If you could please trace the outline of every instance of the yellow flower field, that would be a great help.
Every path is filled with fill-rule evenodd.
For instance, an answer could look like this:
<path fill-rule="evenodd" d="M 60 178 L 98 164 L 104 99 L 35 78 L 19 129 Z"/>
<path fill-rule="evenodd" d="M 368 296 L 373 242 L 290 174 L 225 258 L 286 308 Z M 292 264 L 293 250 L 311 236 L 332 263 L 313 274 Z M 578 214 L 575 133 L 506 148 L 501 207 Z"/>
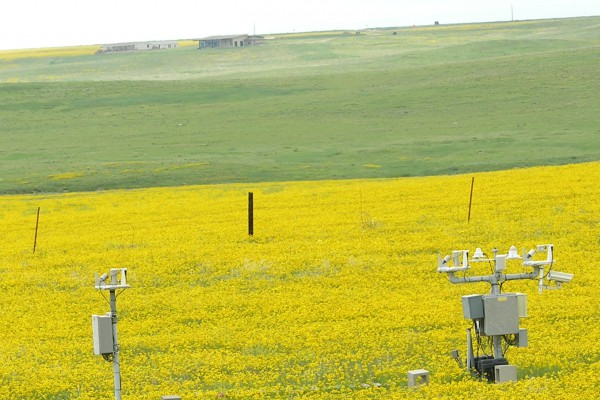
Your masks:
<path fill-rule="evenodd" d="M 600 162 L 558 167 L 545 167 L 470 175 L 418 178 L 225 185 L 0 197 L 0 284 L 3 316 L 0 320 L 0 398 L 23 399 L 113 399 L 113 365 L 93 354 L 91 316 L 109 311 L 105 295 L 94 288 L 94 273 L 128 267 L 130 288 L 118 296 L 120 356 L 124 399 L 159 399 L 161 395 L 177 394 L 184 399 L 211 398 L 291 398 L 336 399 L 414 398 L 595 399 L 600 388 L 600 292 L 597 285 L 600 241 Z M 502 290 L 527 293 L 529 317 L 520 323 L 529 331 L 529 348 L 511 348 L 506 356 L 518 369 L 519 382 L 495 385 L 471 379 L 448 354 L 457 348 L 465 358 L 465 332 L 471 322 L 463 318 L 460 295 L 489 292 L 488 284 L 454 285 L 437 272 L 437 251 L 445 254 L 455 249 L 527 248 L 553 242 L 557 270 L 576 274 L 574 280 L 560 290 L 537 293 L 536 281 L 507 281 Z M 408 390 L 406 371 L 421 368 L 431 371 L 430 385 Z M 254 192 L 255 236 L 247 235 L 247 192 Z M 471 221 L 467 223 L 471 176 L 475 177 Z M 40 213 L 36 252 L 33 247 L 38 206 Z M 510 265 L 514 272 L 522 272 L 522 265 Z"/>
<path fill-rule="evenodd" d="M 27 49 L 5 50 L 0 50 L 0 60 L 8 61 L 26 58 L 60 57 L 91 55 L 95 54 L 102 47 L 98 45 L 89 45 L 87 46 L 75 46 L 67 47 L 45 48 Z"/>

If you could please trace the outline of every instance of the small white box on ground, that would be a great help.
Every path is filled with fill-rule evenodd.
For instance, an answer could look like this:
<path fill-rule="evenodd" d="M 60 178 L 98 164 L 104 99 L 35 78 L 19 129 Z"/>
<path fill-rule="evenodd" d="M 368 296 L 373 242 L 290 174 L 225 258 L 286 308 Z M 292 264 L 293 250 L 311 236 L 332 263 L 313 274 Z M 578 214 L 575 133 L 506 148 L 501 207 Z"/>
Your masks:
<path fill-rule="evenodd" d="M 429 382 L 429 371 L 423 369 L 414 370 L 408 371 L 407 377 L 408 379 L 408 387 L 410 388 L 418 386 L 425 384 L 426 386 Z"/>
<path fill-rule="evenodd" d="M 512 382 L 517 382 L 517 373 L 516 366 L 512 365 L 496 365 L 495 368 L 495 383 Z"/>
<path fill-rule="evenodd" d="M 180 397 L 176 395 L 163 395 L 165 396 L 161 396 L 161 400 L 181 400 L 181 397 Z"/>

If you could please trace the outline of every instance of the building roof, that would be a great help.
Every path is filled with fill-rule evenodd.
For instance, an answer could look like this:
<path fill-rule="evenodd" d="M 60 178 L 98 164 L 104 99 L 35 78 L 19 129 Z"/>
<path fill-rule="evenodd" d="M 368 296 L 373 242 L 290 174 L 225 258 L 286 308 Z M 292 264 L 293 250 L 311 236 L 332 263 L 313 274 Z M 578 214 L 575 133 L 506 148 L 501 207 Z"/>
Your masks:
<path fill-rule="evenodd" d="M 221 40 L 232 39 L 240 37 L 246 37 L 249 35 L 245 34 L 239 34 L 237 35 L 229 35 L 215 36 L 211 36 L 203 38 L 198 39 L 200 40 Z"/>
<path fill-rule="evenodd" d="M 112 43 L 108 44 L 104 44 L 104 46 L 108 46 L 127 45 L 148 44 L 177 44 L 177 40 L 153 40 L 149 41 L 145 41 L 127 42 Z"/>

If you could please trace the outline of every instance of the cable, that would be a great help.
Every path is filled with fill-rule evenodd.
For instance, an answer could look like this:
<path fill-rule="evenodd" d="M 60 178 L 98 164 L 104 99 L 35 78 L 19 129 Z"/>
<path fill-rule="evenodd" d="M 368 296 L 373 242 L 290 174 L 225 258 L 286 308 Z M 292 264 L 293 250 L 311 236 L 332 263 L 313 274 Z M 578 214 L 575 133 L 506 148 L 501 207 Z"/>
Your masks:
<path fill-rule="evenodd" d="M 101 290 L 100 292 L 102 296 L 109 306 L 110 306 L 110 302 L 106 297 L 104 293 L 105 292 Z"/>
<path fill-rule="evenodd" d="M 516 337 L 513 333 L 513 335 L 509 334 L 510 335 L 503 335 L 503 338 L 506 344 L 506 345 L 502 350 L 502 354 L 504 358 L 505 356 L 505 355 L 508 351 L 510 348 L 510 347 L 514 345 L 516 341 Z"/>
<path fill-rule="evenodd" d="M 477 357 L 479 357 L 479 353 L 480 351 L 484 354 L 482 355 L 488 355 L 486 351 L 487 350 L 484 346 L 484 343 L 481 336 L 479 329 L 476 329 L 476 339 L 478 348 L 477 349 Z"/>
<path fill-rule="evenodd" d="M 477 345 L 477 347 L 476 357 L 479 357 L 480 344 L 479 341 L 479 331 L 477 327 L 476 321 L 474 319 L 473 322 L 476 339 Z"/>
<path fill-rule="evenodd" d="M 551 271 L 553 267 L 553 261 L 551 261 L 550 266 L 548 270 L 544 276 L 543 275 L 542 279 L 548 278 L 547 277 Z"/>

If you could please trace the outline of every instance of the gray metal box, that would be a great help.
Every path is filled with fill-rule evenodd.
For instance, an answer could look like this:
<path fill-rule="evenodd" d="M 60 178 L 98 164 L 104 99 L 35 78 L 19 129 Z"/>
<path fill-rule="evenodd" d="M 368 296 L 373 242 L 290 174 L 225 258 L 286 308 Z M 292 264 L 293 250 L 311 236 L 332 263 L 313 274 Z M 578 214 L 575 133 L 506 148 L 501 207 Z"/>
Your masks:
<path fill-rule="evenodd" d="M 495 368 L 495 383 L 510 382 L 517 382 L 517 375 L 516 366 L 512 365 L 496 365 Z"/>
<path fill-rule="evenodd" d="M 462 300 L 463 312 L 464 318 L 469 319 L 480 319 L 484 318 L 483 296 L 475 294 L 473 295 L 462 296 Z"/>
<path fill-rule="evenodd" d="M 518 314 L 519 318 L 526 318 L 527 316 L 527 298 L 526 294 L 522 293 L 514 293 L 517 297 L 518 309 Z"/>
<path fill-rule="evenodd" d="M 523 328 L 520 328 L 518 333 L 517 336 L 517 342 L 516 347 L 527 347 L 528 345 L 528 340 L 527 329 Z"/>
<path fill-rule="evenodd" d="M 114 352 L 113 343 L 112 320 L 110 315 L 92 315 L 92 325 L 93 333 L 94 353 L 95 355 L 110 354 Z"/>
<path fill-rule="evenodd" d="M 519 332 L 519 313 L 517 296 L 514 294 L 488 295 L 483 296 L 484 315 L 483 334 L 487 336 L 511 334 L 515 334 Z"/>
<path fill-rule="evenodd" d="M 497 255 L 495 258 L 495 271 L 498 272 L 504 271 L 506 268 L 506 255 Z"/>

